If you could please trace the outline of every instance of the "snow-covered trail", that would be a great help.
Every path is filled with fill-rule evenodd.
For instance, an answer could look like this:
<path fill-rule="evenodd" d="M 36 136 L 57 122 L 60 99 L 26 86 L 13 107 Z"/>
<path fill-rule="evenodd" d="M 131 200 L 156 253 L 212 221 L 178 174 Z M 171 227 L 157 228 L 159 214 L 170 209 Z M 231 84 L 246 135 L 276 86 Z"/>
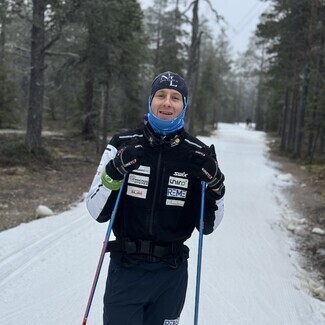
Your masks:
<path fill-rule="evenodd" d="M 313 298 L 305 292 L 299 279 L 299 268 L 296 267 L 297 257 L 291 249 L 292 241 L 280 227 L 281 219 L 288 213 L 282 191 L 288 175 L 280 175 L 274 164 L 269 162 L 266 154 L 265 137 L 263 133 L 246 130 L 243 126 L 220 124 L 218 132 L 210 138 L 201 138 L 208 144 L 215 143 L 220 165 L 226 176 L 226 210 L 224 219 L 220 226 L 212 235 L 204 237 L 204 247 L 201 286 L 199 325 L 316 325 L 325 323 L 324 316 L 324 303 Z M 0 325 L 72 325 L 81 323 L 105 233 L 108 224 L 98 224 L 90 218 L 83 202 L 63 214 L 34 221 L 0 233 Z M 189 266 L 189 286 L 187 298 L 180 323 L 184 325 L 193 324 L 194 311 L 197 235 L 196 231 L 187 244 L 191 247 L 191 256 Z M 89 325 L 102 324 L 102 299 L 109 258 L 106 256 L 88 320 Z"/>

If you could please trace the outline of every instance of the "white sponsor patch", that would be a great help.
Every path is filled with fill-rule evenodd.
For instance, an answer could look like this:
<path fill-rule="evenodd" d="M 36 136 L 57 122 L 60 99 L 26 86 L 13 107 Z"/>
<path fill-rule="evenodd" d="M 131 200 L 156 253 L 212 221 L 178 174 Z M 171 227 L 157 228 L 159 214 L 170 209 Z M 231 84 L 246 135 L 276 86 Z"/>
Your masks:
<path fill-rule="evenodd" d="M 178 206 L 183 207 L 185 203 L 185 201 L 178 200 L 168 199 L 166 201 L 166 205 L 171 206 Z"/>
<path fill-rule="evenodd" d="M 147 194 L 147 189 L 142 188 L 133 186 L 128 186 L 127 189 L 127 195 L 139 198 L 145 199 Z"/>
<path fill-rule="evenodd" d="M 146 166 L 140 165 L 138 169 L 134 170 L 134 172 L 142 174 L 146 174 L 149 175 L 150 173 L 150 166 Z"/>
<path fill-rule="evenodd" d="M 136 174 L 131 173 L 129 174 L 128 183 L 138 185 L 144 186 L 148 187 L 149 181 L 149 177 L 147 176 L 136 175 Z"/>
<path fill-rule="evenodd" d="M 172 176 L 177 176 L 187 178 L 188 176 L 188 174 L 184 172 L 174 172 L 174 175 Z"/>
<path fill-rule="evenodd" d="M 163 324 L 164 325 L 179 325 L 179 318 L 178 318 L 174 320 L 165 320 Z"/>
<path fill-rule="evenodd" d="M 188 188 L 188 180 L 186 179 L 170 176 L 169 179 L 168 185 L 173 186 L 184 188 Z"/>
<path fill-rule="evenodd" d="M 185 190 L 180 189 L 176 188 L 167 188 L 167 197 L 172 197 L 185 199 L 186 197 L 187 191 Z"/>

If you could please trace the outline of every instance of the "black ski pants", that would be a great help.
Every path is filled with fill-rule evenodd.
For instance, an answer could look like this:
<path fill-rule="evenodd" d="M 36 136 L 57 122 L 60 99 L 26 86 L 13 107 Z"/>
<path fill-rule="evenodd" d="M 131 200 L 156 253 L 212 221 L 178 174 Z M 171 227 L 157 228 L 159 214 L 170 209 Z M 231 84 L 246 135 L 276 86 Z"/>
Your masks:
<path fill-rule="evenodd" d="M 177 268 L 171 268 L 165 263 L 152 263 L 144 262 L 132 267 L 124 267 L 117 264 L 111 260 L 109 269 L 104 298 L 104 325 L 178 325 L 180 315 L 184 305 L 187 287 L 188 276 L 187 261 L 185 261 Z"/>

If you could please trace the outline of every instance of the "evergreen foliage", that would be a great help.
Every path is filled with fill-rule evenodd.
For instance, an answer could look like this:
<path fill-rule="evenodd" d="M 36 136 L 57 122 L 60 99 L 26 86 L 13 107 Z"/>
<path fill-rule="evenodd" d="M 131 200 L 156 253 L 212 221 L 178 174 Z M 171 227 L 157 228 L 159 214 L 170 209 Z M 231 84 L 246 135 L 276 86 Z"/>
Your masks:
<path fill-rule="evenodd" d="M 268 72 L 270 92 L 270 106 L 267 117 L 272 119 L 272 125 L 276 124 L 274 117 L 279 114 L 279 118 L 277 128 L 281 137 L 281 149 L 290 153 L 295 157 L 303 157 L 312 161 L 316 152 L 324 154 L 325 132 L 325 106 L 321 104 L 324 96 L 324 63 L 325 7 L 324 2 L 317 0 L 282 1 L 278 0 L 272 0 L 273 7 L 271 11 L 264 14 L 264 20 L 258 27 L 257 35 L 267 41 L 267 49 L 269 56 L 269 63 Z"/>
<path fill-rule="evenodd" d="M 282 149 L 296 157 L 306 158 L 310 161 L 324 156 L 325 138 L 325 105 L 324 64 L 325 6 L 322 0 L 265 0 L 273 6 L 263 14 L 255 36 L 251 38 L 247 51 L 234 59 L 231 55 L 230 41 L 224 31 L 218 33 L 208 28 L 199 11 L 202 1 L 192 1 L 185 10 L 186 1 L 154 0 L 153 5 L 143 12 L 137 0 L 52 0 L 45 3 L 41 0 L 0 0 L 0 128 L 8 127 L 21 128 L 27 125 L 27 146 L 30 153 L 33 147 L 41 147 L 41 129 L 58 130 L 82 134 L 86 139 L 96 139 L 99 151 L 103 150 L 109 135 L 121 129 L 133 127 L 142 122 L 143 114 L 147 112 L 147 101 L 151 80 L 156 74 L 168 70 L 179 72 L 188 82 L 191 100 L 188 110 L 187 127 L 195 134 L 207 134 L 217 127 L 218 122 L 243 122 L 250 117 L 256 124 L 256 129 L 280 134 Z M 37 18 L 34 12 L 39 9 Z"/>

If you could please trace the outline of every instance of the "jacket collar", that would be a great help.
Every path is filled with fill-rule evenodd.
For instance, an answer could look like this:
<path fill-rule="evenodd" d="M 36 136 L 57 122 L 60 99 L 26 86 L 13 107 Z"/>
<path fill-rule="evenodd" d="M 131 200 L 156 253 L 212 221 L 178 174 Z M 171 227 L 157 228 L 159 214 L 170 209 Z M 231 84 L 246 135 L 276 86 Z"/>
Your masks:
<path fill-rule="evenodd" d="M 154 132 L 152 128 L 148 122 L 144 127 L 143 133 L 146 140 L 152 148 L 153 147 L 161 147 L 159 146 L 175 147 L 179 145 L 183 140 L 185 137 L 185 132 L 184 128 L 181 129 L 174 133 L 167 136 L 163 136 Z"/>

